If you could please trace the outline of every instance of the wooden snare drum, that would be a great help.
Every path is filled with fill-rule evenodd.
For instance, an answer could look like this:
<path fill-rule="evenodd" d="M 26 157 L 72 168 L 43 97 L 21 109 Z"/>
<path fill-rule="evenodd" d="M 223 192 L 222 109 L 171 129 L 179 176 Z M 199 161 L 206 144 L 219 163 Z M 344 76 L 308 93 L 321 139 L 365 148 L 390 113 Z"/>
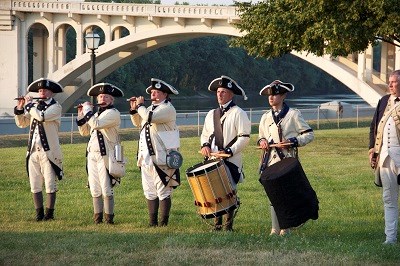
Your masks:
<path fill-rule="evenodd" d="M 213 160 L 209 160 L 195 165 L 187 169 L 186 173 L 195 201 L 195 206 L 197 206 L 197 213 L 204 219 L 217 217 L 225 214 L 230 210 L 236 209 L 238 205 L 236 191 L 232 187 L 225 164 L 222 160 L 217 159 Z"/>

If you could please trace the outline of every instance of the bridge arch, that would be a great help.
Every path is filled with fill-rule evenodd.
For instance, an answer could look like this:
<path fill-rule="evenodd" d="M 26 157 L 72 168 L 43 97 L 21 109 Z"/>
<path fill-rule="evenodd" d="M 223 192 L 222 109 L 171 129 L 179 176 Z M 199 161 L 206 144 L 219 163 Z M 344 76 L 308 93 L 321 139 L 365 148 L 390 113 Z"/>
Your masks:
<path fill-rule="evenodd" d="M 196 38 L 217 35 L 240 36 L 239 31 L 234 28 L 221 28 L 212 32 L 207 29 L 197 31 L 177 29 L 157 28 L 151 31 L 141 32 L 126 36 L 104 44 L 100 46 L 96 52 L 96 79 L 100 80 L 104 78 L 120 67 L 140 56 L 170 44 Z M 76 84 L 76 86 L 68 86 L 65 93 L 59 99 L 63 104 L 63 109 L 67 110 L 83 95 L 84 95 L 90 86 L 90 57 L 88 53 L 84 53 L 54 72 L 50 78 L 57 80 L 62 84 Z"/>
<path fill-rule="evenodd" d="M 239 37 L 242 34 L 236 30 L 227 32 L 226 29 L 221 29 L 212 33 L 212 34 L 207 31 L 190 32 L 182 32 L 168 31 L 164 28 L 159 28 L 142 34 L 128 35 L 121 39 L 100 46 L 97 55 L 97 71 L 96 76 L 101 80 L 123 65 L 142 55 L 167 45 L 178 42 L 195 38 L 216 35 L 222 35 Z M 327 57 L 319 57 L 293 52 L 292 54 L 300 58 L 321 69 L 341 82 L 354 92 L 359 95 L 371 105 L 375 105 L 380 97 L 385 93 L 386 85 L 382 80 L 378 85 L 370 83 L 358 78 L 356 73 L 333 58 Z M 78 68 L 74 68 L 79 72 L 79 87 L 69 90 L 64 101 L 64 105 L 67 109 L 86 92 L 90 85 L 90 79 L 88 73 L 90 70 L 90 60 L 86 53 L 76 58 L 76 62 L 71 62 L 71 64 L 82 65 Z M 61 82 L 71 82 L 70 78 L 76 74 L 70 75 L 66 74 L 65 68 L 71 67 L 67 65 L 54 73 L 55 76 L 60 72 L 67 75 L 61 77 L 53 76 Z"/>
<path fill-rule="evenodd" d="M 130 35 L 131 34 L 128 28 L 124 26 L 116 26 L 112 31 L 112 41 L 116 41 L 114 40 L 119 39 Z"/>
<path fill-rule="evenodd" d="M 72 34 L 76 36 L 76 34 L 77 34 L 73 26 L 67 23 L 66 23 L 59 25 L 55 30 L 55 44 L 54 42 L 55 50 L 54 48 L 55 58 L 54 62 L 56 69 L 57 69 L 61 67 L 71 60 L 72 59 L 68 57 L 68 53 L 75 55 L 73 56 L 75 59 L 76 55 L 76 37 L 72 42 L 72 47 L 69 47 L 69 49 L 64 49 L 64 47 L 67 47 L 67 42 L 68 38 L 67 36 Z M 74 51 L 71 51 L 72 48 L 74 48 Z"/>

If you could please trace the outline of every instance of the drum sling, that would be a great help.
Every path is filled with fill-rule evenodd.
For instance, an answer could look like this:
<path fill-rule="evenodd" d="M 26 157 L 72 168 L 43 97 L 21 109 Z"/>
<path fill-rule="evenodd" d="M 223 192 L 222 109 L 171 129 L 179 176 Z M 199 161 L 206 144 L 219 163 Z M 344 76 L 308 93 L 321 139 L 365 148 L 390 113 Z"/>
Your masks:
<path fill-rule="evenodd" d="M 144 125 L 142 129 L 143 130 L 144 129 L 145 131 L 147 148 L 148 148 L 150 156 L 153 158 L 155 154 L 154 148 L 151 142 L 150 136 L 150 130 L 151 122 L 153 111 L 149 112 L 148 120 Z M 177 183 L 180 184 L 180 173 L 179 169 L 175 169 L 174 173 L 170 176 L 162 170 L 159 166 L 155 164 L 153 159 L 153 164 L 156 170 L 159 177 L 164 185 L 165 186 L 169 185 L 168 184 L 167 177 L 172 178 L 173 175 L 175 175 Z M 153 106 L 153 110 L 158 106 Z"/>
<path fill-rule="evenodd" d="M 236 137 L 230 141 L 226 147 L 223 146 L 224 141 L 223 137 L 223 133 L 221 121 L 222 112 L 221 108 L 216 108 L 214 111 L 214 130 L 215 144 L 218 148 L 220 150 L 231 147 L 236 141 L 238 137 Z M 225 164 L 228 168 L 232 177 L 232 178 L 236 184 L 238 183 L 240 179 L 240 174 L 239 169 L 234 163 L 227 161 L 229 160 L 224 160 Z M 234 106 L 234 104 L 231 105 Z"/>

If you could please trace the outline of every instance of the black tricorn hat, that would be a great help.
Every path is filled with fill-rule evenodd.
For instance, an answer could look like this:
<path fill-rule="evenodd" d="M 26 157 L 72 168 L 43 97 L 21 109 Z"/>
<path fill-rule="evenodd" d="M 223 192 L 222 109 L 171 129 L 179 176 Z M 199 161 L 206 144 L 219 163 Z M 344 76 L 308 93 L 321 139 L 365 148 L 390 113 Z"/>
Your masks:
<path fill-rule="evenodd" d="M 222 76 L 213 80 L 209 85 L 208 90 L 211 91 L 217 91 L 219 87 L 220 88 L 223 88 L 231 90 L 234 94 L 238 95 L 242 95 L 244 98 L 244 100 L 247 100 L 247 97 L 243 89 L 231 78 L 227 76 L 222 75 Z"/>
<path fill-rule="evenodd" d="M 27 91 L 30 92 L 38 92 L 41 88 L 47 89 L 53 92 L 54 93 L 59 93 L 63 92 L 63 87 L 58 83 L 54 81 L 48 79 L 42 78 L 39 79 L 34 81 L 28 86 Z"/>
<path fill-rule="evenodd" d="M 123 97 L 124 95 L 123 91 L 114 85 L 113 85 L 109 83 L 98 83 L 100 84 L 96 84 L 89 89 L 87 93 L 88 96 L 97 96 L 100 94 L 108 94 L 114 97 Z"/>
<path fill-rule="evenodd" d="M 259 94 L 263 96 L 270 95 L 276 95 L 294 91 L 294 85 L 290 83 L 285 83 L 279 80 L 275 80 L 270 84 L 266 86 L 260 90 Z"/>
<path fill-rule="evenodd" d="M 178 95 L 179 93 L 174 87 L 167 83 L 162 80 L 154 78 L 151 78 L 151 84 L 150 86 L 146 88 L 146 93 L 150 94 L 152 89 L 155 89 L 164 92 L 168 94 L 173 94 Z"/>

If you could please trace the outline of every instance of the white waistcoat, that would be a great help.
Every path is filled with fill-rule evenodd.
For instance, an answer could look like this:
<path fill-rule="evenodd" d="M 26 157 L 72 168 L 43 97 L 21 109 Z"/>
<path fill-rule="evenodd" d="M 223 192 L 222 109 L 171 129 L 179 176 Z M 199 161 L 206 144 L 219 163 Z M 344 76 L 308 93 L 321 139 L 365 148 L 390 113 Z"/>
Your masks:
<path fill-rule="evenodd" d="M 382 165 L 388 155 L 394 161 L 397 167 L 400 167 L 400 148 L 399 137 L 398 137 L 395 123 L 392 117 L 389 117 L 384 128 L 382 138 L 383 138 L 381 151 L 380 155 L 379 166 L 383 166 Z"/>

